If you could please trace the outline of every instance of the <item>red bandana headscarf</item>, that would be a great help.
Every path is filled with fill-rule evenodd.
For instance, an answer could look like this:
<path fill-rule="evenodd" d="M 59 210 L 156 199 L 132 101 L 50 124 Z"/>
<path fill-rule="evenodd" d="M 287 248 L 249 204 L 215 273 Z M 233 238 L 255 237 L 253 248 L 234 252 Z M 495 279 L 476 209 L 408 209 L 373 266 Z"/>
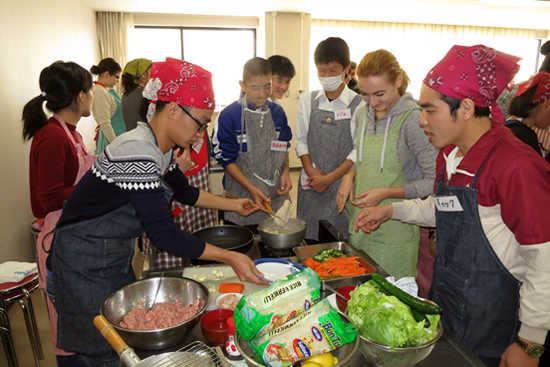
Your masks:
<path fill-rule="evenodd" d="M 533 87 L 536 86 L 536 90 L 534 95 L 532 99 L 531 98 L 531 103 L 536 104 L 541 104 L 550 99 L 550 74 L 545 72 L 539 72 L 528 81 L 520 84 L 516 93 L 515 97 L 520 96 Z"/>
<path fill-rule="evenodd" d="M 204 109 L 215 110 L 215 101 L 212 83 L 212 74 L 198 65 L 172 58 L 166 58 L 165 62 L 154 62 L 152 68 L 150 80 L 144 89 L 142 96 L 150 100 L 149 108 L 147 114 L 147 120 L 150 121 L 155 112 L 156 101 L 159 100 L 166 102 L 174 102 L 182 106 Z M 208 160 L 207 136 L 205 131 L 203 137 L 196 142 L 191 148 L 190 155 L 194 165 L 191 169 L 187 171 L 186 176 L 194 176 L 207 164 Z"/>
<path fill-rule="evenodd" d="M 166 58 L 165 62 L 157 62 L 153 63 L 151 75 L 151 79 L 144 91 L 143 96 L 154 102 L 158 99 L 165 102 L 174 102 L 180 105 L 200 109 L 205 109 L 214 110 L 215 106 L 215 101 L 212 83 L 212 74 L 198 65 L 172 58 Z"/>
<path fill-rule="evenodd" d="M 461 100 L 468 98 L 472 100 L 477 107 L 491 107 L 492 117 L 498 122 L 503 123 L 503 115 L 497 104 L 497 99 L 505 88 L 510 89 L 510 83 L 519 69 L 518 62 L 522 59 L 482 45 L 470 46 L 459 46 L 455 45 L 437 65 L 428 73 L 423 82 L 429 87 L 447 96 Z"/>

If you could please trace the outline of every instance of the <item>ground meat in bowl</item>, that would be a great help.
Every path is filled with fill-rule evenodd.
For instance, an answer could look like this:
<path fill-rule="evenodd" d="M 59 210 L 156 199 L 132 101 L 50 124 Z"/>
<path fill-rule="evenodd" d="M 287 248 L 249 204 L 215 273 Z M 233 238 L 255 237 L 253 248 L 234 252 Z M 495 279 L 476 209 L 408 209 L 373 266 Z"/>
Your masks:
<path fill-rule="evenodd" d="M 142 299 L 139 306 L 135 306 L 124 318 L 120 323 L 121 327 L 134 330 L 148 330 L 161 329 L 176 325 L 194 317 L 205 304 L 204 300 L 195 300 L 193 304 L 183 305 L 177 300 L 173 303 L 167 302 L 156 303 L 147 313 L 148 308 L 143 306 L 145 303 Z"/>

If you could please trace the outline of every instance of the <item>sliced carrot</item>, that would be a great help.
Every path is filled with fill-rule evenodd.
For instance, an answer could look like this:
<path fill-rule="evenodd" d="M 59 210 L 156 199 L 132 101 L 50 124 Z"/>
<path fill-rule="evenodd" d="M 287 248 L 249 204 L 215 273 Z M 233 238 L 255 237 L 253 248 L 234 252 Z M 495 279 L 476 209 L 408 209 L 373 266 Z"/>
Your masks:
<path fill-rule="evenodd" d="M 240 283 L 220 283 L 219 288 L 219 292 L 222 293 L 241 293 L 244 289 L 244 284 Z"/>
<path fill-rule="evenodd" d="M 322 279 L 331 279 L 335 277 L 346 277 L 364 274 L 375 271 L 372 269 L 366 269 L 360 264 L 358 256 L 350 256 L 348 257 L 330 258 L 321 263 L 318 262 L 311 258 L 307 258 L 304 262 L 306 265 L 316 271 Z"/>

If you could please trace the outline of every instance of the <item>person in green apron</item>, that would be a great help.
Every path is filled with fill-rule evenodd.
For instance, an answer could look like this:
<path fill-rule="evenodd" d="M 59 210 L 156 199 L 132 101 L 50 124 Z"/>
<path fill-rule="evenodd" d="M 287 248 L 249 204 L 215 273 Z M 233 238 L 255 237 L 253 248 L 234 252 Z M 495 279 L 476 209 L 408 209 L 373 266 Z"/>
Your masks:
<path fill-rule="evenodd" d="M 318 75 L 323 90 L 305 92 L 300 97 L 298 114 L 296 122 L 296 152 L 302 163 L 302 167 L 298 189 L 297 217 L 307 223 L 306 239 L 318 240 L 319 220 L 327 220 L 341 233 L 347 237 L 348 233 L 349 218 L 347 210 L 339 214 L 335 204 L 336 196 L 343 175 L 347 173 L 354 163 L 356 155 L 354 146 L 356 127 L 352 120 L 352 115 L 363 102 L 360 96 L 350 90 L 344 82 L 343 76 L 350 68 L 350 52 L 347 43 L 341 38 L 331 37 L 319 43 L 316 48 L 314 57 Z"/>
<path fill-rule="evenodd" d="M 251 198 L 260 208 L 269 203 L 276 212 L 289 197 L 288 193 L 292 187 L 289 174 L 289 165 L 288 150 L 292 136 L 285 112 L 278 104 L 268 101 L 271 94 L 271 67 L 267 60 L 257 57 L 246 62 L 243 72 L 243 80 L 239 82 L 244 96 L 224 109 L 218 116 L 215 123 L 212 140 L 213 155 L 225 170 L 224 181 L 224 189 L 229 193 L 241 198 Z M 259 211 L 244 217 L 235 212 L 224 212 L 225 220 L 241 225 L 255 225 L 271 217 L 269 214 Z"/>
<path fill-rule="evenodd" d="M 94 83 L 93 91 L 94 95 L 94 101 L 92 107 L 93 116 L 98 125 L 96 128 L 96 151 L 99 155 L 108 144 L 112 142 L 115 138 L 126 131 L 126 127 L 123 118 L 121 106 L 121 98 L 113 88 L 119 81 L 122 69 L 120 65 L 112 58 L 105 58 L 97 65 L 92 66 L 90 70 L 93 75 L 97 75 L 97 79 Z"/>
<path fill-rule="evenodd" d="M 418 125 L 421 110 L 418 104 L 406 90 L 410 81 L 406 73 L 400 66 L 394 55 L 385 50 L 379 50 L 365 55 L 357 67 L 361 94 L 366 104 L 354 117 L 358 126 L 357 143 L 357 163 L 344 177 L 337 196 L 338 210 L 343 211 L 349 199 L 350 225 L 349 230 L 352 245 L 365 251 L 389 273 L 398 279 L 407 276 L 416 277 L 420 234 L 419 226 L 411 224 L 405 224 L 395 220 L 384 223 L 379 230 L 371 233 L 355 232 L 353 226 L 355 219 L 363 207 L 369 207 L 401 201 L 405 198 L 419 198 L 428 196 L 432 192 L 435 172 L 436 151 Z"/>

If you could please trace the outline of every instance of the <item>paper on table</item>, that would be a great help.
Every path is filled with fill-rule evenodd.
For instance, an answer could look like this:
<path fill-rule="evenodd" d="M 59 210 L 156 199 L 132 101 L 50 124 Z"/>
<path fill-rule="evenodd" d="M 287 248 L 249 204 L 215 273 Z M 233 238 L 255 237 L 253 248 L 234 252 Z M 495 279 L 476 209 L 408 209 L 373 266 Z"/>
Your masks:
<path fill-rule="evenodd" d="M 290 217 L 290 201 L 286 199 L 283 205 L 277 212 L 275 218 L 274 216 L 274 221 L 275 225 L 282 228 L 286 226 Z"/>
<path fill-rule="evenodd" d="M 416 297 L 418 296 L 418 286 L 414 278 L 412 277 L 404 277 L 396 281 L 394 277 L 390 276 L 386 278 L 389 282 L 395 285 L 403 290 L 408 293 Z"/>

